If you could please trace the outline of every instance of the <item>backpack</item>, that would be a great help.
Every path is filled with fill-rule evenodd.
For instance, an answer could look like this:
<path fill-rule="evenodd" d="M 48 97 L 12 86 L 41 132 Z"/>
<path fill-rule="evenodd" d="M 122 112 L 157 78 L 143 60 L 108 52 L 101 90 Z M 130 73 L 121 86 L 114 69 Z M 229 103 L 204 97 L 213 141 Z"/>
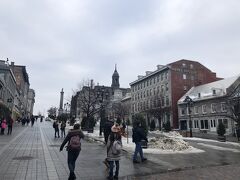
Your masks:
<path fill-rule="evenodd" d="M 74 135 L 76 136 L 72 136 L 69 143 L 69 148 L 72 149 L 81 149 L 81 147 L 80 136 L 78 135 Z"/>
<path fill-rule="evenodd" d="M 112 147 L 112 151 L 113 155 L 119 155 L 121 152 L 122 148 L 122 144 L 119 140 L 115 140 L 113 143 Z"/>

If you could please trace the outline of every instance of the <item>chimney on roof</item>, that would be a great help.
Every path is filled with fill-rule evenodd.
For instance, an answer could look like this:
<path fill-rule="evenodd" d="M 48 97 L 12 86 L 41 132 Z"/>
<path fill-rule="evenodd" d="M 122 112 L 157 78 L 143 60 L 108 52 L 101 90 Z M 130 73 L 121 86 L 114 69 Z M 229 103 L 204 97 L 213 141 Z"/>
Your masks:
<path fill-rule="evenodd" d="M 158 70 L 164 67 L 164 65 L 157 65 L 157 70 Z"/>
<path fill-rule="evenodd" d="M 14 66 L 14 62 L 11 62 L 11 66 Z"/>
<path fill-rule="evenodd" d="M 140 79 L 144 77 L 145 76 L 139 75 L 138 74 L 138 79 Z"/>
<path fill-rule="evenodd" d="M 152 71 L 146 71 L 146 75 L 149 75 L 151 72 Z"/>

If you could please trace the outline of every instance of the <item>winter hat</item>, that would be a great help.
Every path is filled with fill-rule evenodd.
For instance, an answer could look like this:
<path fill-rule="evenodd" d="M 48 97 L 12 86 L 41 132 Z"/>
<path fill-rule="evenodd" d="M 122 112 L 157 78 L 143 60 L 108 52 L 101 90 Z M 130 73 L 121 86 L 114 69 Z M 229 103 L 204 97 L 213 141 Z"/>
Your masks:
<path fill-rule="evenodd" d="M 117 123 L 113 125 L 111 129 L 112 132 L 120 132 L 120 128 L 118 124 Z"/>

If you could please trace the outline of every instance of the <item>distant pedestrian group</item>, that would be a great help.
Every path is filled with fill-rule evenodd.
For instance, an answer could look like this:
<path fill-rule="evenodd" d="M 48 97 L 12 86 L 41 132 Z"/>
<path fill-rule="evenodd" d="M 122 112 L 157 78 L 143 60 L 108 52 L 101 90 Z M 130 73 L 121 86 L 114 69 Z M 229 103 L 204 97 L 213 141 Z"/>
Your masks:
<path fill-rule="evenodd" d="M 7 135 L 11 135 L 12 133 L 13 122 L 14 122 L 12 118 L 10 117 L 12 116 L 7 116 L 6 118 L 2 118 L 0 122 L 1 131 L 1 135 L 4 135 L 5 133 L 5 129 L 8 128 Z"/>

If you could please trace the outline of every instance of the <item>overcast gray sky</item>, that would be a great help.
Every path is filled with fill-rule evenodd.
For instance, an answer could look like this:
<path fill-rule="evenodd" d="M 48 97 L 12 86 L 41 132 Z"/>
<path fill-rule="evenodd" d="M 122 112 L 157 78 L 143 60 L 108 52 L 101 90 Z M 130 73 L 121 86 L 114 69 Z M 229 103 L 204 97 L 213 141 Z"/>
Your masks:
<path fill-rule="evenodd" d="M 71 100 L 72 90 L 77 88 L 82 79 L 94 79 L 94 81 L 107 86 L 111 86 L 111 77 L 114 70 L 114 64 L 117 63 L 121 87 L 129 87 L 129 83 L 137 79 L 137 75 L 145 74 L 146 70 L 155 70 L 157 64 L 167 64 L 182 59 L 186 59 L 198 61 L 216 73 L 220 77 L 231 77 L 240 73 L 240 0 L 136 0 L 41 0 L 37 1 L 29 0 L 0 0 L 0 59 L 8 59 L 18 65 L 26 65 L 30 80 L 30 86 L 36 91 L 36 100 L 34 113 L 46 113 L 50 106 L 59 106 L 60 90 L 64 88 L 66 99 Z"/>

